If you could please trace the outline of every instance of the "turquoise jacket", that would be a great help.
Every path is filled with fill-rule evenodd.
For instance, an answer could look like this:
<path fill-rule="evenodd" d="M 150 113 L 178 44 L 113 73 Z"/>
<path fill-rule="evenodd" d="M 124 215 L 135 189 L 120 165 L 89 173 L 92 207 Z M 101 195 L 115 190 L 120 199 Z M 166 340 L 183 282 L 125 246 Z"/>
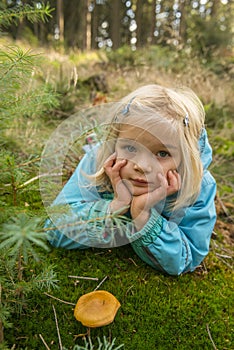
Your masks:
<path fill-rule="evenodd" d="M 200 194 L 194 204 L 182 210 L 176 216 L 166 212 L 159 213 L 156 208 L 152 208 L 150 218 L 144 227 L 138 232 L 133 231 L 129 222 L 125 223 L 124 237 L 116 245 L 130 244 L 141 259 L 154 268 L 172 275 L 178 275 L 184 272 L 193 271 L 203 260 L 209 251 L 210 240 L 216 219 L 216 213 L 214 201 L 216 190 L 216 182 L 207 169 L 212 159 L 212 150 L 209 144 L 206 131 L 203 129 L 199 142 L 200 154 L 204 170 Z M 60 211 L 50 216 L 46 223 L 46 227 L 50 227 L 48 238 L 52 246 L 70 249 L 82 249 L 90 247 L 111 247 L 110 236 L 107 228 L 108 224 L 105 216 L 108 211 L 108 206 L 114 195 L 100 192 L 95 186 L 91 185 L 85 173 L 91 174 L 95 173 L 95 150 L 83 157 L 75 171 L 54 202 L 50 209 L 62 207 Z"/>

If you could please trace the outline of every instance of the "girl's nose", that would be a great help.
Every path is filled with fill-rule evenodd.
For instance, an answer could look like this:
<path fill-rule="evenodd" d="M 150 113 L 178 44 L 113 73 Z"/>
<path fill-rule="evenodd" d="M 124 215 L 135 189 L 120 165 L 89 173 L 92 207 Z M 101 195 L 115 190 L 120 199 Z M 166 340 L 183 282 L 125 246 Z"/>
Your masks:
<path fill-rule="evenodd" d="M 149 158 L 148 160 L 147 157 L 145 159 L 141 159 L 141 160 L 136 162 L 135 164 L 134 162 L 134 170 L 135 170 L 142 173 L 148 173 L 152 172 L 152 161 L 151 163 Z"/>

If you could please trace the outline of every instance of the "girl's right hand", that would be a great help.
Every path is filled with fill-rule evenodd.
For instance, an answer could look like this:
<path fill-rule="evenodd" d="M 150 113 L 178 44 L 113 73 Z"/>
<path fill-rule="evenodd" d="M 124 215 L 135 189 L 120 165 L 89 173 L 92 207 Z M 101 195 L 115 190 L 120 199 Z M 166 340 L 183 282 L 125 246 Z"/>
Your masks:
<path fill-rule="evenodd" d="M 113 188 L 114 194 L 114 198 L 110 205 L 110 211 L 113 212 L 117 211 L 123 208 L 123 210 L 122 214 L 123 214 L 127 211 L 132 199 L 131 193 L 128 190 L 120 176 L 120 172 L 121 168 L 125 166 L 128 160 L 124 159 L 117 159 L 116 157 L 116 153 L 114 153 L 108 158 L 104 164 L 104 170 L 107 175 L 109 178 Z"/>

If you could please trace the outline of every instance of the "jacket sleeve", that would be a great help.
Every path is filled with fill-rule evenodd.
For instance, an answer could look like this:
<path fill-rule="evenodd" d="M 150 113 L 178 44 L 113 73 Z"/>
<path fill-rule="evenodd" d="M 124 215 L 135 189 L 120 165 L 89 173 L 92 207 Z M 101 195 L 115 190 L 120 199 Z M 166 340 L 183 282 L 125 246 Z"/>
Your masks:
<path fill-rule="evenodd" d="M 193 206 L 186 208 L 183 216 L 179 222 L 169 220 L 158 214 L 156 210 L 152 209 L 150 219 L 141 231 L 135 233 L 131 236 L 132 246 L 135 251 L 140 257 L 144 261 L 156 269 L 163 271 L 171 275 L 178 275 L 184 272 L 193 271 L 202 261 L 208 253 L 211 236 L 216 219 L 216 213 L 214 199 L 216 192 L 216 182 L 207 170 L 204 173 L 200 194 Z"/>
<path fill-rule="evenodd" d="M 51 206 L 47 210 L 49 214 L 49 219 L 47 219 L 45 226 L 47 233 L 49 242 L 54 246 L 68 249 L 87 248 L 91 246 L 96 247 L 105 246 L 112 237 L 105 234 L 105 218 L 111 199 L 102 198 L 94 186 L 90 185 L 90 181 L 86 175 L 95 173 L 95 154 L 88 153 L 81 160 L 76 170 L 57 197 Z"/>

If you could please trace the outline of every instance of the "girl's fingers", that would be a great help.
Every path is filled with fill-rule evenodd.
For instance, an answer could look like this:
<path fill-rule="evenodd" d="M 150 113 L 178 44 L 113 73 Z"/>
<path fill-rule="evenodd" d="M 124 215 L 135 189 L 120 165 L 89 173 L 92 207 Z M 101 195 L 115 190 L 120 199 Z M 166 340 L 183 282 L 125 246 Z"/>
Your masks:
<path fill-rule="evenodd" d="M 107 174 L 107 175 L 112 174 L 115 176 L 117 175 L 119 176 L 120 169 L 124 166 L 126 165 L 127 161 L 125 159 L 119 160 L 113 159 L 109 159 L 104 165 L 104 169 Z"/>
<path fill-rule="evenodd" d="M 115 152 L 109 156 L 104 163 L 104 168 L 111 166 L 113 166 L 113 165 L 116 160 L 116 152 Z"/>
<path fill-rule="evenodd" d="M 181 178 L 179 174 L 176 170 L 170 170 L 167 175 L 168 179 L 169 189 L 170 194 L 175 192 L 179 190 L 181 187 Z"/>
<path fill-rule="evenodd" d="M 122 167 L 126 165 L 127 161 L 126 159 L 121 159 L 123 160 L 117 160 L 113 167 L 114 172 L 115 171 L 119 171 Z"/>
<path fill-rule="evenodd" d="M 114 153 L 110 156 L 107 159 L 104 164 L 104 169 L 108 167 L 112 167 L 118 169 L 119 169 L 125 165 L 127 161 L 124 159 L 117 159 L 116 154 L 117 156 L 116 152 Z"/>
<path fill-rule="evenodd" d="M 121 179 L 120 175 L 120 171 L 123 166 L 125 166 L 127 161 L 124 159 L 121 160 L 117 159 L 116 158 L 116 154 L 114 154 L 108 158 L 104 165 L 104 170 L 106 174 L 109 178 L 112 184 L 112 186 L 115 186 Z"/>
<path fill-rule="evenodd" d="M 157 174 L 159 175 L 157 175 L 160 182 L 160 187 L 164 188 L 165 190 L 168 186 L 168 182 L 166 178 L 163 174 L 159 173 Z"/>

